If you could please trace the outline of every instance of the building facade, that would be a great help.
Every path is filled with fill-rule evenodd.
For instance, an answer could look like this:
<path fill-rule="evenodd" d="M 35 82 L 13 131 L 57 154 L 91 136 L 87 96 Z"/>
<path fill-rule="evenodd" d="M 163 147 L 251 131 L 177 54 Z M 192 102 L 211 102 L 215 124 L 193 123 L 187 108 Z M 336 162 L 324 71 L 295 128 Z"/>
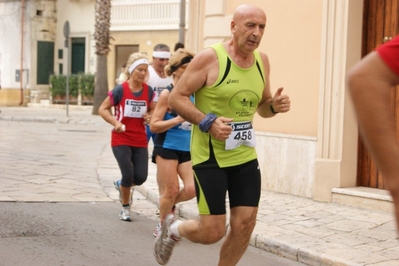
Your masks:
<path fill-rule="evenodd" d="M 384 189 L 383 179 L 374 164 L 359 138 L 357 125 L 349 96 L 347 92 L 345 78 L 347 70 L 366 54 L 398 33 L 398 1 L 352 0 L 294 0 L 280 1 L 266 0 L 262 1 L 190 0 L 190 7 L 196 6 L 200 11 L 193 15 L 189 24 L 193 25 L 196 21 L 200 22 L 202 35 L 196 42 L 206 47 L 214 43 L 230 38 L 230 22 L 235 8 L 241 4 L 254 4 L 264 9 L 267 16 L 267 23 L 265 33 L 259 49 L 269 55 L 271 66 L 271 86 L 273 94 L 278 87 L 284 87 L 284 93 L 290 95 L 292 106 L 291 112 L 269 119 L 255 118 L 255 128 L 257 132 L 257 148 L 262 175 L 262 189 L 305 197 L 328 202 L 333 201 L 358 206 L 390 210 L 390 197 Z M 196 32 L 190 27 L 188 33 L 190 41 L 196 39 Z M 392 104 L 398 103 L 396 90 L 393 94 Z"/>
<path fill-rule="evenodd" d="M 50 74 L 62 74 L 95 73 L 96 69 L 95 41 L 93 36 L 95 28 L 95 0 L 0 0 L 0 37 L 7 42 L 0 42 L 0 84 L 2 88 L 0 92 L 0 105 L 26 105 L 30 103 L 36 103 L 50 98 L 48 78 Z M 145 53 L 151 58 L 153 47 L 158 43 L 165 43 L 173 49 L 175 43 L 179 41 L 180 0 L 132 0 L 128 1 L 120 0 L 112 0 L 111 5 L 111 35 L 108 71 L 109 89 L 113 88 L 122 64 L 126 61 L 130 53 L 139 51 Z M 68 39 L 64 36 L 66 28 L 69 29 Z M 18 72 L 22 73 L 20 79 Z"/>
<path fill-rule="evenodd" d="M 345 78 L 347 70 L 365 54 L 398 33 L 398 1 L 352 0 L 191 0 L 187 2 L 186 15 L 187 19 L 185 41 L 186 48 L 196 53 L 212 44 L 231 38 L 230 24 L 235 8 L 241 4 L 254 4 L 264 9 L 267 16 L 266 30 L 259 49 L 269 56 L 271 67 L 271 86 L 273 94 L 279 86 L 291 97 L 292 110 L 286 114 L 279 114 L 270 119 L 255 118 L 254 124 L 257 134 L 257 149 L 262 175 L 262 189 L 329 202 L 333 201 L 348 204 L 383 209 L 390 209 L 390 197 L 384 188 L 383 179 L 359 140 L 357 125 L 349 96 L 347 92 Z M 68 42 L 84 49 L 84 71 L 95 73 L 95 58 L 92 34 L 94 30 L 94 2 L 89 0 L 74 0 L 44 1 L 36 0 L 29 3 L 31 10 L 30 35 L 25 33 L 25 52 L 32 55 L 24 58 L 24 68 L 28 69 L 30 77 L 26 88 L 31 90 L 29 101 L 35 100 L 35 91 L 43 88 L 37 82 L 37 45 L 32 42 L 53 40 L 54 44 L 54 72 L 60 72 L 66 65 L 63 31 L 63 22 L 69 20 L 71 32 Z M 179 1 L 133 1 L 114 1 L 112 9 L 111 34 L 111 51 L 108 56 L 109 89 L 113 87 L 116 76 L 125 55 L 133 51 L 146 52 L 150 58 L 153 45 L 160 42 L 166 43 L 172 48 L 178 40 L 177 14 L 171 15 L 159 14 L 167 10 L 166 6 L 156 9 L 162 5 L 179 5 Z M 18 82 L 14 81 L 14 71 L 20 68 L 18 39 L 8 44 L 5 48 L 18 47 L 13 53 L 4 52 L 5 42 L 0 43 L 0 58 L 1 82 L 0 101 L 1 105 L 18 102 Z M 54 7 L 57 12 L 46 11 L 41 13 L 48 21 L 49 29 L 44 30 L 43 23 L 38 23 L 38 6 Z M 17 14 L 17 6 L 21 1 L 11 2 L 15 7 L 4 10 L 0 1 L 1 18 L 5 14 Z M 16 97 L 3 98 L 8 87 L 17 89 Z M 139 14 L 131 10 L 124 14 L 122 10 L 129 10 L 126 5 L 135 5 L 134 9 L 143 8 Z M 15 23 L 14 36 L 19 36 L 20 25 Z M 142 18 L 145 8 L 149 9 L 150 17 Z M 2 27 L 8 25 L 7 18 L 0 20 Z M 392 103 L 399 102 L 398 97 L 395 91 Z M 53 15 L 57 22 L 52 30 Z M 7 39 L 4 32 L 1 40 Z"/>

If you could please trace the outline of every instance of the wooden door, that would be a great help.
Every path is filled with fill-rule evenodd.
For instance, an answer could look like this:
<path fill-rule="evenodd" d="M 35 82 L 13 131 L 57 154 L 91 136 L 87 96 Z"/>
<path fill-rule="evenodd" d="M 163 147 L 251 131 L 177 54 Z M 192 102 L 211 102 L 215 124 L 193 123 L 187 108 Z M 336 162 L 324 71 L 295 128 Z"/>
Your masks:
<path fill-rule="evenodd" d="M 374 50 L 375 48 L 383 43 L 388 41 L 398 34 L 399 26 L 398 27 L 399 19 L 399 0 L 364 0 L 363 34 L 363 39 L 362 54 L 363 56 Z M 359 137 L 358 165 L 357 180 L 357 185 L 361 186 L 384 189 L 384 182 L 381 174 L 375 164 L 370 155 L 366 150 L 364 145 Z M 391 105 L 395 113 L 395 119 L 397 127 L 397 135 L 399 139 L 399 88 L 397 87 L 392 90 L 391 97 Z"/>
<path fill-rule="evenodd" d="M 85 66 L 86 50 L 85 52 L 86 44 L 86 38 L 82 37 L 78 37 L 80 38 L 71 38 L 72 47 L 71 48 L 71 72 L 69 73 L 74 74 L 85 73 Z"/>
<path fill-rule="evenodd" d="M 54 42 L 38 41 L 37 46 L 37 84 L 49 84 L 49 79 L 50 75 L 54 72 Z M 26 82 L 27 80 L 24 76 L 24 81 Z"/>

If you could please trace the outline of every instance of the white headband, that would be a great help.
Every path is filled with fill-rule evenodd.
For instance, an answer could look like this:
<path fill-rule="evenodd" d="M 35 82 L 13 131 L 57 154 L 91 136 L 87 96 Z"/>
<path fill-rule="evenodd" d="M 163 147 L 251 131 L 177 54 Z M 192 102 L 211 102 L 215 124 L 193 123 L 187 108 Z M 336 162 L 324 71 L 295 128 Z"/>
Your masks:
<path fill-rule="evenodd" d="M 149 65 L 149 63 L 147 59 L 143 58 L 142 58 L 140 59 L 139 59 L 135 61 L 130 65 L 128 71 L 130 75 L 136 67 L 137 68 L 139 65 L 144 64 Z"/>
<path fill-rule="evenodd" d="M 169 59 L 171 55 L 171 53 L 166 51 L 154 51 L 153 53 L 153 57 L 156 58 Z"/>

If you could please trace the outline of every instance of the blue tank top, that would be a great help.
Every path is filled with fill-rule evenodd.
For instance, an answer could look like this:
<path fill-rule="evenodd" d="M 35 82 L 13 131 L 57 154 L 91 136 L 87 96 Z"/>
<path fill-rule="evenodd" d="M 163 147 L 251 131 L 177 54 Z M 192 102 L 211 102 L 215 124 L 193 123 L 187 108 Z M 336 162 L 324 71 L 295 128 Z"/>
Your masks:
<path fill-rule="evenodd" d="M 191 123 L 185 121 L 185 122 L 178 124 L 164 132 L 156 134 L 155 140 L 154 142 L 154 146 L 161 147 L 173 150 L 189 152 L 190 151 L 191 131 Z M 167 112 L 165 115 L 163 120 L 169 120 L 174 118 L 178 116 L 178 115 L 173 109 L 171 113 Z M 165 87 L 170 91 L 173 89 L 173 85 Z M 194 97 L 192 95 L 190 98 L 193 103 Z"/>

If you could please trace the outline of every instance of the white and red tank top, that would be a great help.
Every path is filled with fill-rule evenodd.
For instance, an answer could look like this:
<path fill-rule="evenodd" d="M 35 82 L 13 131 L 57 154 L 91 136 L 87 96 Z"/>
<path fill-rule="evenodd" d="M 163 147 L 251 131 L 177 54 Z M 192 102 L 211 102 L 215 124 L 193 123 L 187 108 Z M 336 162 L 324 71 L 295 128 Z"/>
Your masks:
<path fill-rule="evenodd" d="M 115 146 L 124 145 L 136 147 L 148 147 L 147 139 L 143 116 L 148 110 L 152 100 L 149 96 L 149 87 L 143 82 L 143 88 L 139 96 L 134 95 L 131 91 L 127 82 L 122 83 L 123 95 L 121 101 L 114 106 L 115 112 L 114 116 L 119 121 L 124 124 L 126 128 L 124 132 L 116 132 L 112 130 L 111 146 Z"/>

